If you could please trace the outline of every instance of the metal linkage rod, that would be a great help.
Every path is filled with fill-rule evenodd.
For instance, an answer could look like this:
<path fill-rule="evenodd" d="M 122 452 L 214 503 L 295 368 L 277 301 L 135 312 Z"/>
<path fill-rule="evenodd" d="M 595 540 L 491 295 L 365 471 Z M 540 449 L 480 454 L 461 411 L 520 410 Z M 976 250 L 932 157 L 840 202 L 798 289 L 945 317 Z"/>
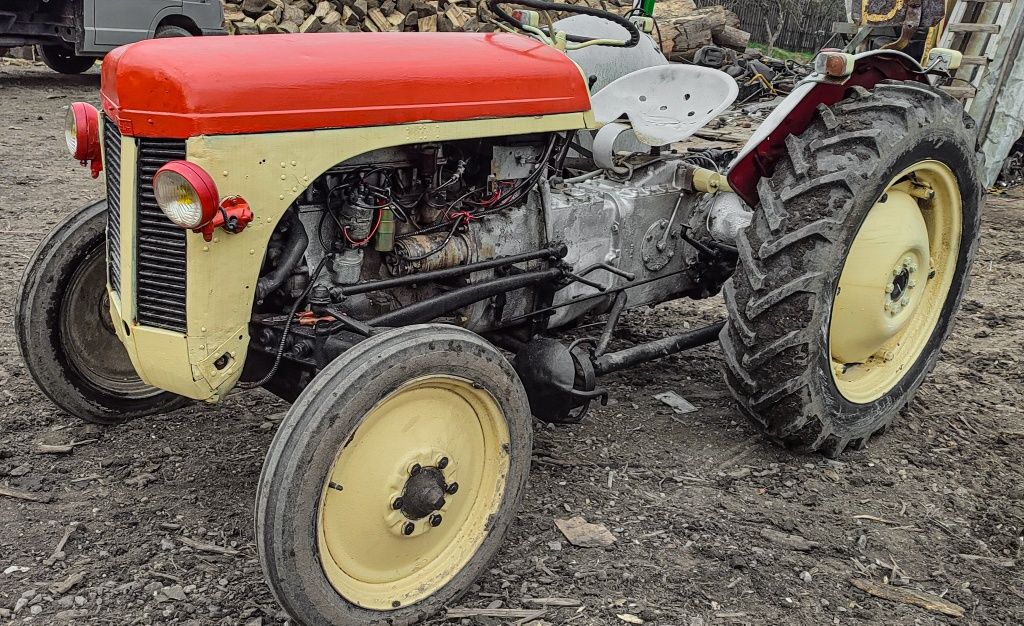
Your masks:
<path fill-rule="evenodd" d="M 628 368 L 646 362 L 674 354 L 713 342 L 718 336 L 725 324 L 725 320 L 720 322 L 685 333 L 638 345 L 616 352 L 606 354 L 594 360 L 594 369 L 596 374 L 602 375 Z"/>

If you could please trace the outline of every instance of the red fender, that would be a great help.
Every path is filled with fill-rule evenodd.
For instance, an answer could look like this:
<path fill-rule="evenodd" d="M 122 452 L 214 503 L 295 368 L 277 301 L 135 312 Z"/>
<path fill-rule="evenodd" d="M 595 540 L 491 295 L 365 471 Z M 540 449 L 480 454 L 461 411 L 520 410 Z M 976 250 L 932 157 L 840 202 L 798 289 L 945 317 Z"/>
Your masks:
<path fill-rule="evenodd" d="M 917 61 L 904 53 L 893 51 L 874 51 L 855 56 L 855 67 L 852 75 L 842 83 L 823 81 L 830 80 L 818 75 L 812 75 L 778 106 L 779 115 L 769 116 L 732 165 L 727 178 L 732 188 L 751 208 L 759 205 L 757 187 L 760 180 L 773 174 L 776 165 L 786 153 L 786 138 L 791 135 L 799 135 L 814 121 L 819 105 L 830 106 L 845 98 L 851 88 L 859 86 L 870 90 L 883 80 L 916 81 L 928 84 L 927 75 Z"/>

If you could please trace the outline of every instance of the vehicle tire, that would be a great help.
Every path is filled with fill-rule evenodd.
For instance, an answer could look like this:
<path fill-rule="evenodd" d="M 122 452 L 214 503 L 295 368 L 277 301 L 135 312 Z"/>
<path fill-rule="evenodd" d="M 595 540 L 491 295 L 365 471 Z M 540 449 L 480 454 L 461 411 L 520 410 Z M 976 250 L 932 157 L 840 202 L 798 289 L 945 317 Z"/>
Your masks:
<path fill-rule="evenodd" d="M 258 485 L 256 508 L 256 541 L 265 576 L 279 603 L 302 625 L 362 626 L 415 624 L 462 594 L 488 566 L 516 514 L 527 479 L 532 445 L 531 418 L 525 392 L 511 365 L 494 347 L 466 329 L 431 323 L 390 330 L 359 343 L 323 369 L 292 405 L 271 444 Z"/>
<path fill-rule="evenodd" d="M 850 444 L 861 448 L 873 434 L 884 429 L 913 396 L 936 361 L 969 282 L 969 271 L 978 245 L 982 190 L 975 126 L 959 104 L 939 90 L 921 84 L 886 81 L 871 92 L 855 87 L 851 96 L 831 107 L 819 107 L 819 115 L 804 133 L 787 138 L 787 156 L 758 188 L 761 203 L 750 226 L 738 237 L 739 265 L 724 289 L 729 321 L 719 336 L 725 354 L 727 383 L 741 407 L 771 438 L 790 446 L 836 456 Z"/>
<path fill-rule="evenodd" d="M 80 74 L 92 68 L 96 61 L 94 57 L 76 55 L 74 49 L 65 45 L 40 45 L 37 49 L 44 64 L 51 69 L 59 73 L 71 75 Z"/>
<path fill-rule="evenodd" d="M 101 424 L 121 423 L 133 418 L 177 409 L 188 403 L 188 399 L 145 385 L 137 375 L 121 342 L 114 333 L 107 302 L 105 248 L 106 200 L 79 209 L 56 225 L 40 244 L 26 266 L 16 302 L 15 327 L 19 348 L 29 372 L 45 395 L 64 411 L 88 421 Z"/>
<path fill-rule="evenodd" d="M 165 24 L 158 27 L 155 32 L 154 38 L 185 37 L 194 36 L 191 32 L 184 28 L 176 25 Z"/>

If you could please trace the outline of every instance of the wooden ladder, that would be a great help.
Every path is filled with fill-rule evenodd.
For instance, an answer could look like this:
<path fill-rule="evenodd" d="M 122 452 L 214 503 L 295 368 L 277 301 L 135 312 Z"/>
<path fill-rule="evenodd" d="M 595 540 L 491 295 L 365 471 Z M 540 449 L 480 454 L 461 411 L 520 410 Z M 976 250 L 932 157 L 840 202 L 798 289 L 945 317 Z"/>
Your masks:
<path fill-rule="evenodd" d="M 1000 37 L 1006 29 L 1013 6 L 1011 2 L 1024 0 L 956 0 L 948 18 L 939 31 L 938 42 L 939 47 L 959 50 L 964 56 L 962 65 L 949 85 L 942 87 L 950 95 L 964 101 L 965 107 L 969 108 L 987 74 L 999 45 Z"/>

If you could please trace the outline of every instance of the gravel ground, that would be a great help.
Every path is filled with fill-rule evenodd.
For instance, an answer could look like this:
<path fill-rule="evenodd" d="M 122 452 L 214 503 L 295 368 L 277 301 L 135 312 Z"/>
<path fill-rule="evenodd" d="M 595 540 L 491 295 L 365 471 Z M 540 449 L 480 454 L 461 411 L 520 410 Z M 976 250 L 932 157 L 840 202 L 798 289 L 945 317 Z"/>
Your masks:
<path fill-rule="evenodd" d="M 776 624 L 1024 624 L 1024 586 L 1019 570 L 1024 551 L 1022 321 L 1019 304 L 1024 266 L 1024 193 L 990 197 L 971 291 L 940 364 L 919 395 L 887 433 L 837 461 L 788 453 L 762 440 L 734 409 L 721 379 L 719 350 L 711 346 L 610 378 L 614 401 L 577 426 L 537 427 L 535 461 L 524 506 L 490 572 L 460 602 L 460 607 L 536 608 L 538 598 L 561 598 L 568 607 L 549 607 L 535 624 Z M 172 414 L 106 429 L 83 424 L 54 408 L 30 380 L 18 353 L 10 322 L 22 268 L 41 237 L 63 214 L 101 195 L 103 187 L 68 158 L 60 135 L 66 106 L 74 100 L 98 101 L 98 74 L 67 78 L 33 66 L 0 64 L 0 258 L 5 278 L 0 288 L 0 485 L 31 492 L 40 502 L 0 497 L 0 623 L 153 624 L 278 624 L 284 620 L 262 579 L 253 541 L 252 503 L 263 457 L 286 405 L 263 393 L 232 394 L 218 406 L 195 405 Z M 618 344 L 653 338 L 716 319 L 720 302 L 680 302 L 630 314 Z M 609 528 L 617 541 L 609 548 L 577 548 L 566 542 L 553 521 L 578 515 Z M 861 592 L 871 582 L 889 591 L 934 593 L 963 609 L 963 618 Z M 652 396 L 674 390 L 699 408 L 679 416 Z M 77 443 L 69 455 L 42 454 L 39 445 Z M 503 624 L 496 618 L 474 617 L 465 624 Z"/>

